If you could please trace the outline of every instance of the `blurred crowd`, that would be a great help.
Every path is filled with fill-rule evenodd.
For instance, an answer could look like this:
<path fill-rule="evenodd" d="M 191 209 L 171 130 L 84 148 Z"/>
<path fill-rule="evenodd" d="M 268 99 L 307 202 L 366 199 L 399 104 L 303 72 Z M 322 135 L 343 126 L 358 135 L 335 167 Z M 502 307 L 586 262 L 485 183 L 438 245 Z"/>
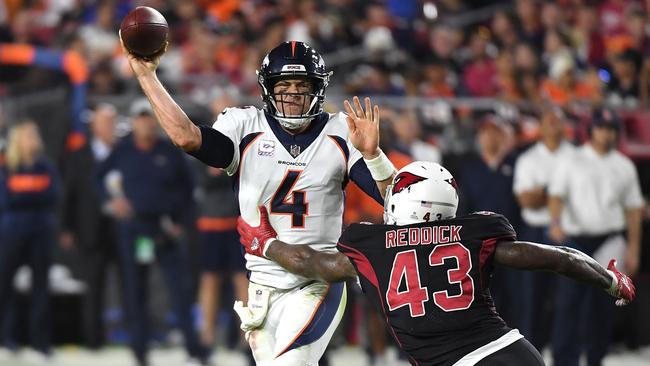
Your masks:
<path fill-rule="evenodd" d="M 619 0 L 496 1 L 488 9 L 479 7 L 480 2 L 461 0 L 424 1 L 416 0 L 361 1 L 349 0 L 320 0 L 128 1 L 124 0 L 90 1 L 8 1 L 0 5 L 0 42 L 24 43 L 80 52 L 87 61 L 91 71 L 89 94 L 96 95 L 123 93 L 129 84 L 129 70 L 122 57 L 117 32 L 121 18 L 136 5 L 149 5 L 161 11 L 169 22 L 171 47 L 162 64 L 163 76 L 180 90 L 209 89 L 216 81 L 235 86 L 242 94 L 257 95 L 256 72 L 261 56 L 284 39 L 305 41 L 329 57 L 328 61 L 346 72 L 335 74 L 334 81 L 351 93 L 435 97 L 491 97 L 515 103 L 548 101 L 565 106 L 580 101 L 635 107 L 648 104 L 648 39 L 646 3 L 641 1 Z"/>
<path fill-rule="evenodd" d="M 559 105 L 584 120 L 593 105 L 604 104 L 617 108 L 634 109 L 649 105 L 650 72 L 647 3 L 642 1 L 619 0 L 495 1 L 486 7 L 482 2 L 467 0 L 390 0 L 380 1 L 324 0 L 133 1 L 121 0 L 91 1 L 17 1 L 0 3 L 0 43 L 26 43 L 57 51 L 72 51 L 83 56 L 89 73 L 84 91 L 89 100 L 96 101 L 115 95 L 131 96 L 140 92 L 121 50 L 117 31 L 124 15 L 137 4 L 153 6 L 164 14 L 170 26 L 170 47 L 159 68 L 159 74 L 168 89 L 206 107 L 215 97 L 224 93 L 234 94 L 245 104 L 260 104 L 256 73 L 263 55 L 280 42 L 287 39 L 305 41 L 324 54 L 328 67 L 334 71 L 326 109 L 339 110 L 343 95 L 364 95 L 419 98 L 408 106 L 398 99 L 382 101 L 382 107 L 396 106 L 395 113 L 407 109 L 425 129 L 424 136 L 444 151 L 465 151 L 470 148 L 477 112 L 497 112 L 515 127 L 515 133 L 527 143 L 536 138 L 540 110 L 547 104 Z M 67 82 L 65 78 L 39 69 L 0 64 L 0 95 L 20 95 Z M 464 104 L 462 98 L 479 98 Z"/>
<path fill-rule="evenodd" d="M 320 52 L 334 73 L 325 108 L 338 111 L 346 95 L 370 95 L 382 108 L 382 147 L 398 168 L 414 160 L 442 162 L 458 178 L 462 193 L 459 214 L 485 209 L 502 213 L 531 240 L 561 242 L 567 227 L 548 237 L 551 220 L 548 211 L 542 220 L 529 210 L 545 210 L 550 182 L 548 176 L 528 185 L 518 178 L 519 156 L 541 139 L 556 147 L 592 141 L 594 125 L 622 136 L 626 131 L 626 113 L 650 106 L 650 2 L 626 0 L 525 0 L 484 2 L 476 0 L 266 0 L 174 1 L 8 0 L 0 3 L 0 63 L 3 44 L 24 43 L 56 51 L 74 51 L 82 56 L 88 68 L 85 121 L 88 128 L 87 144 L 81 149 L 50 157 L 54 165 L 41 158 L 42 145 L 37 126 L 45 134 L 44 145 L 50 144 L 45 121 L 21 122 L 0 115 L 0 131 L 15 130 L 0 145 L 8 157 L 11 146 L 26 145 L 16 165 L 24 164 L 25 176 L 13 189 L 32 196 L 16 202 L 39 212 L 19 220 L 30 249 L 18 254 L 2 270 L 12 274 L 22 262 L 50 266 L 52 258 L 29 255 L 52 243 L 30 237 L 33 231 L 60 244 L 58 251 L 75 252 L 77 275 L 88 285 L 82 315 L 84 343 L 93 348 L 103 346 L 107 332 L 103 327 L 107 268 L 112 262 L 119 267 L 121 304 L 132 317 L 124 319 L 139 364 L 147 364 L 147 265 L 160 263 L 177 325 L 184 332 L 189 358 L 203 363 L 215 341 L 219 307 L 222 287 L 227 297 L 245 298 L 247 281 L 233 228 L 237 213 L 228 178 L 218 171 L 193 163 L 159 136 L 146 101 L 137 101 L 139 90 L 121 50 L 117 31 L 121 20 L 134 6 L 149 5 L 161 11 L 170 25 L 170 46 L 158 71 L 170 91 L 198 109 L 196 123 L 209 124 L 225 107 L 260 103 L 256 72 L 265 53 L 284 40 L 304 40 Z M 519 279 L 507 273 L 496 275 L 503 285 L 494 295 L 509 324 L 521 328 L 537 347 L 549 345 L 550 315 L 536 318 L 535 304 L 549 284 L 538 279 Z M 33 67 L 0 64 L 0 98 L 12 98 L 66 84 L 67 80 Z M 379 317 L 368 311 L 368 336 L 355 330 L 361 322 L 358 311 L 352 313 L 345 339 L 351 343 L 368 343 L 372 354 L 380 358 L 386 345 Z M 347 193 L 346 222 L 381 221 L 382 208 L 350 184 Z M 48 299 L 40 296 L 34 304 L 32 346 L 48 355 L 50 340 L 36 329 L 49 318 Z M 642 187 L 647 198 L 650 175 L 647 161 L 636 161 Z M 200 326 L 194 335 L 190 308 L 195 299 L 200 303 Z M 46 272 L 35 273 L 33 292 L 47 292 Z M 600 113 L 602 104 L 621 111 L 611 124 Z M 531 289 L 525 310 L 518 306 L 519 289 Z M 621 203 L 623 208 L 639 208 L 638 196 Z M 647 119 L 634 122 L 641 134 L 649 132 Z M 5 319 L 3 332 L 6 346 L 12 338 Z M 14 302 L 0 293 L 0 302 Z M 130 219 L 146 216 L 144 224 Z M 241 340 L 234 336 L 235 347 L 241 347 Z M 125 243 L 136 242 L 136 251 Z"/>

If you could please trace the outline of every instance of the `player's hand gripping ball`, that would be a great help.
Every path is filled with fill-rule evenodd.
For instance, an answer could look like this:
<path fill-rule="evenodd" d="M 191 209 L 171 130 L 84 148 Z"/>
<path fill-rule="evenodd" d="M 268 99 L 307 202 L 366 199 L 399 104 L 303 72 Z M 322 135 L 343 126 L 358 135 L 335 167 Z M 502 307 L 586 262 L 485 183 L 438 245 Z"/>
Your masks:
<path fill-rule="evenodd" d="M 151 7 L 139 6 L 129 12 L 122 22 L 120 28 L 120 33 L 124 46 L 130 53 L 139 58 L 149 59 L 156 56 L 159 52 L 164 51 L 168 41 L 169 27 L 166 20 L 161 13 Z"/>

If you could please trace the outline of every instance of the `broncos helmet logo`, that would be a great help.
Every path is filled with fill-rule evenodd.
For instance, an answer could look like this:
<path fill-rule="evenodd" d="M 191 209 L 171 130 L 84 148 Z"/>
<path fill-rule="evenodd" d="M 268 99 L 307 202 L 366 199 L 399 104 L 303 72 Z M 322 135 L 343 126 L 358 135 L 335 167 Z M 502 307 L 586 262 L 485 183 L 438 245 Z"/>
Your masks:
<path fill-rule="evenodd" d="M 409 172 L 403 172 L 396 176 L 394 180 L 394 184 L 392 194 L 396 194 L 400 192 L 414 184 L 427 179 L 423 177 L 413 174 Z"/>

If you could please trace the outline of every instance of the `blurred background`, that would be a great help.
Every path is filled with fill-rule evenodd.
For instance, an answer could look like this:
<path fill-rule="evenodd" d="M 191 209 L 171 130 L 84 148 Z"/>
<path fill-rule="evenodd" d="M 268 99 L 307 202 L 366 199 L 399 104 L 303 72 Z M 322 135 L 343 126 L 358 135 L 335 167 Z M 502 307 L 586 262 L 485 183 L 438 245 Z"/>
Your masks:
<path fill-rule="evenodd" d="M 0 150 L 8 157 L 14 144 L 26 161 L 44 161 L 42 170 L 28 172 L 33 179 L 7 189 L 34 191 L 27 206 L 38 213 L 13 223 L 9 232 L 22 232 L 21 257 L 0 269 L 11 287 L 3 293 L 1 365 L 46 364 L 71 365 L 133 365 L 127 346 L 130 338 L 121 292 L 132 274 L 120 270 L 119 233 L 115 233 L 115 221 L 127 216 L 132 203 L 119 198 L 122 182 L 106 166 L 124 139 L 151 139 L 150 110 L 121 51 L 117 33 L 122 18 L 137 5 L 158 8 L 170 25 L 170 46 L 157 71 L 166 88 L 196 124 L 210 125 L 226 106 L 262 105 L 255 73 L 264 55 L 283 40 L 304 40 L 322 54 L 333 76 L 326 94 L 326 111 L 340 111 L 343 100 L 353 95 L 370 96 L 381 108 L 382 148 L 398 168 L 416 159 L 441 162 L 458 178 L 461 190 L 459 215 L 479 209 L 504 213 L 520 233 L 536 225 L 522 216 L 522 209 L 530 208 L 514 185 L 518 157 L 545 136 L 544 120 L 560 120 L 560 139 L 577 146 L 590 141 L 594 110 L 605 106 L 616 113 L 616 147 L 634 163 L 645 201 L 650 194 L 650 1 L 616 0 L 497 1 L 459 0 L 168 0 L 136 1 L 118 0 L 0 0 Z M 173 197 L 183 197 L 174 217 L 162 224 L 173 249 L 160 255 L 160 243 L 138 238 L 137 262 L 146 267 L 152 365 L 177 365 L 187 361 L 181 347 L 188 323 L 202 344 L 212 349 L 216 365 L 244 365 L 249 363 L 231 305 L 246 283 L 237 250 L 219 244 L 233 228 L 236 207 L 227 207 L 229 179 L 185 156 L 170 176 L 186 176 Z M 378 318 L 352 289 L 350 305 L 327 354 L 331 365 L 404 365 Z M 638 291 L 638 301 L 616 312 L 606 365 L 650 365 L 650 264 L 649 235 L 641 235 L 640 267 L 634 278 Z M 552 324 L 554 284 L 539 300 L 547 304 L 540 313 L 523 311 L 523 294 L 536 285 L 514 275 L 515 281 L 501 286 L 497 305 L 510 325 L 520 327 L 532 322 Z M 380 221 L 382 209 L 350 184 L 347 194 L 346 222 Z M 536 344 L 550 360 L 551 329 L 541 329 Z M 190 320 L 178 316 L 179 296 L 192 312 Z M 650 209 L 642 205 L 642 228 L 649 233 Z M 169 279 L 173 271 L 184 274 L 187 290 Z M 13 214 L 0 199 L 0 221 Z M 204 263 L 208 252 L 218 258 L 213 266 Z M 0 247 L 10 242 L 6 229 Z"/>

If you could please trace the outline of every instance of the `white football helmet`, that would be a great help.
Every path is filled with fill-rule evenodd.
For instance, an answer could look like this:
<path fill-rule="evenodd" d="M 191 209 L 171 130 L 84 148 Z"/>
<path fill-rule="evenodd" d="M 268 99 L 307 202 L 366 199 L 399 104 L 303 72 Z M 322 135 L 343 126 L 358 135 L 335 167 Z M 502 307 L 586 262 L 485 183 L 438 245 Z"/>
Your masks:
<path fill-rule="evenodd" d="M 459 200 L 456 182 L 449 171 L 437 163 L 421 161 L 415 161 L 398 171 L 392 183 L 387 188 L 384 209 L 384 224 L 399 225 L 407 225 L 416 223 L 441 220 L 455 217 Z"/>

